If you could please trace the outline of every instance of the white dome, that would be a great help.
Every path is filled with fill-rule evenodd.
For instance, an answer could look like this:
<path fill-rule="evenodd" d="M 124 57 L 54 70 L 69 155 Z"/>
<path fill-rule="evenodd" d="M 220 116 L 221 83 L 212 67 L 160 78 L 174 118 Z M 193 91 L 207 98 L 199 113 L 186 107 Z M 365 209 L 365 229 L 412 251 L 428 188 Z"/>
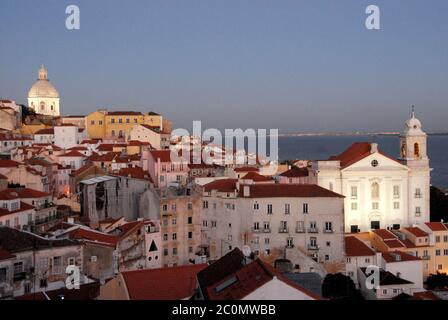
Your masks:
<path fill-rule="evenodd" d="M 411 118 L 406 121 L 405 125 L 405 129 L 404 131 L 406 135 L 422 135 L 426 134 L 422 131 L 422 125 L 420 120 L 415 117 L 415 113 L 413 109 L 411 116 Z"/>
<path fill-rule="evenodd" d="M 51 84 L 48 78 L 47 70 L 42 66 L 39 71 L 39 75 L 38 79 L 34 84 L 29 91 L 28 96 L 28 98 L 59 98 L 59 94 L 55 87 Z"/>

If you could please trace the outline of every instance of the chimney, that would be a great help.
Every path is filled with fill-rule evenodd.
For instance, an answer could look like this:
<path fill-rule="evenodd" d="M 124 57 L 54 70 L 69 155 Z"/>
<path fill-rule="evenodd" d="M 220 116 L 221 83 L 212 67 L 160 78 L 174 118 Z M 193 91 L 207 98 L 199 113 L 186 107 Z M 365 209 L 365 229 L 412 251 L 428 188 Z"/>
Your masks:
<path fill-rule="evenodd" d="M 372 154 L 378 152 L 378 144 L 376 143 L 371 143 L 371 148 L 370 153 Z"/>

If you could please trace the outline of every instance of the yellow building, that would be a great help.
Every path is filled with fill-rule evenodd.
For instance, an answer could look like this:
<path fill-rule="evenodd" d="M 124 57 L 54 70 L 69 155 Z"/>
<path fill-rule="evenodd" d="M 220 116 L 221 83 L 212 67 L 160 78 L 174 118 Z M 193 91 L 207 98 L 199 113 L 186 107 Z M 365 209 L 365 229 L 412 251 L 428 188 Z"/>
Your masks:
<path fill-rule="evenodd" d="M 448 226 L 441 222 L 428 222 L 423 226 L 424 230 L 429 232 L 431 237 L 430 241 L 434 244 L 433 251 L 433 259 L 431 259 L 433 264 L 433 268 L 435 272 L 444 273 L 448 273 Z"/>
<path fill-rule="evenodd" d="M 163 130 L 163 120 L 161 115 L 151 112 L 144 114 L 140 112 L 126 111 L 113 111 L 109 112 L 103 108 L 88 115 L 86 120 L 87 134 L 90 139 L 99 139 L 119 137 L 127 139 L 130 132 L 136 124 L 146 124 Z"/>

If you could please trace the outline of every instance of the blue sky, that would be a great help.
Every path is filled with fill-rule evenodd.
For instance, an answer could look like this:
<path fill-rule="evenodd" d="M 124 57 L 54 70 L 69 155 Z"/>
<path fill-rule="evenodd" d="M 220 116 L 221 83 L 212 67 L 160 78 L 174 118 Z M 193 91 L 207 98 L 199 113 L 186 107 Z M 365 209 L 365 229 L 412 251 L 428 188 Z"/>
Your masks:
<path fill-rule="evenodd" d="M 278 128 L 282 131 L 400 130 L 412 104 L 416 105 L 417 113 L 427 130 L 448 129 L 448 19 L 448 0 L 395 0 L 379 1 L 348 0 L 280 1 L 254 0 L 132 0 L 128 1 L 108 0 L 0 0 L 2 22 L 0 26 L 0 96 L 25 103 L 28 90 L 36 78 L 39 66 L 43 63 L 47 66 L 50 79 L 60 92 L 62 112 L 66 114 L 85 114 L 104 107 L 114 110 L 130 109 L 144 111 L 154 110 L 173 120 L 175 126 L 190 129 L 193 120 L 203 120 L 203 127 L 230 128 Z M 381 31 L 369 31 L 364 26 L 366 6 L 374 3 L 381 8 Z M 65 7 L 70 4 L 79 5 L 81 12 L 81 30 L 69 32 L 65 27 Z"/>

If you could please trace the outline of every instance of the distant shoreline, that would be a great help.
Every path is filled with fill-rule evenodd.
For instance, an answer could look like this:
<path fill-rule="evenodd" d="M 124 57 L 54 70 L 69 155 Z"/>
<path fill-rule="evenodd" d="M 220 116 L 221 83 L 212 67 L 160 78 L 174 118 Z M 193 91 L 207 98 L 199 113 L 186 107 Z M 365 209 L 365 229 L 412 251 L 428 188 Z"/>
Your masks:
<path fill-rule="evenodd" d="M 328 137 L 335 136 L 333 137 L 344 136 L 399 136 L 401 132 L 356 132 L 330 133 L 326 133 L 322 132 L 324 133 L 279 133 L 278 136 L 281 137 L 314 137 L 323 136 Z M 431 133 L 426 133 L 430 136 L 447 136 L 448 132 L 429 132 Z"/>

